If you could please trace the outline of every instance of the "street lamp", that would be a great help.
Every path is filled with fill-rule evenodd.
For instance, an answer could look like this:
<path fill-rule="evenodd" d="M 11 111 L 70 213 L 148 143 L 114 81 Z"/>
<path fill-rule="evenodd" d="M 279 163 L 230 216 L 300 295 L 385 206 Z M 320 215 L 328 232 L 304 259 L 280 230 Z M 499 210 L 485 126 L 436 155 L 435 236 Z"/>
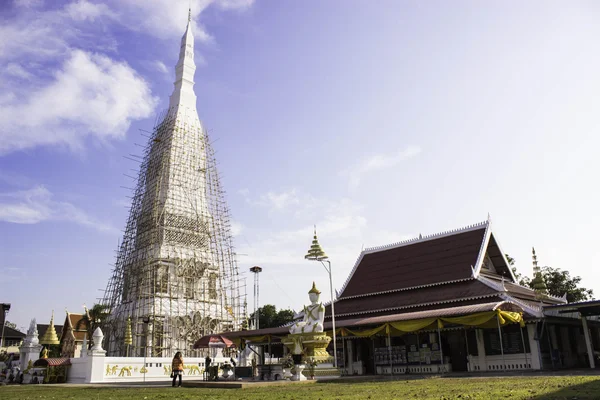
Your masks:
<path fill-rule="evenodd" d="M 2 333 L 0 339 L 0 348 L 4 346 L 4 333 L 6 322 L 6 317 L 11 307 L 11 303 L 2 303 L 0 306 L 2 309 Z"/>
<path fill-rule="evenodd" d="M 334 368 L 337 368 L 337 356 L 336 333 L 333 290 L 332 281 L 331 261 L 329 261 L 327 256 L 321 247 L 318 241 L 316 231 L 316 227 L 315 225 L 314 235 L 313 239 L 312 244 L 308 252 L 305 256 L 305 259 L 313 261 L 319 261 L 323 266 L 329 275 L 330 285 L 331 305 L 332 327 L 333 331 L 334 361 Z M 326 266 L 325 261 L 327 264 Z"/>

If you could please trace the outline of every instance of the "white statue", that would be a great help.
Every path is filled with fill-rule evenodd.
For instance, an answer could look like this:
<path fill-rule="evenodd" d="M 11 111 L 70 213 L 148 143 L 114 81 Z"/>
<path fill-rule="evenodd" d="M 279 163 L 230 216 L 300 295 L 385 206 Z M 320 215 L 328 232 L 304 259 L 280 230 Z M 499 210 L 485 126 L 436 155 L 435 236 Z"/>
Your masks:
<path fill-rule="evenodd" d="M 303 320 L 295 323 L 291 326 L 289 330 L 291 334 L 308 333 L 321 333 L 325 330 L 323 325 L 325 314 L 325 308 L 322 303 L 319 302 L 320 292 L 316 287 L 314 281 L 312 288 L 308 293 L 311 304 L 304 307 L 304 315 Z"/>
<path fill-rule="evenodd" d="M 31 322 L 25 339 L 23 345 L 28 346 L 35 346 L 39 344 L 39 341 L 37 328 L 36 319 L 34 318 Z"/>

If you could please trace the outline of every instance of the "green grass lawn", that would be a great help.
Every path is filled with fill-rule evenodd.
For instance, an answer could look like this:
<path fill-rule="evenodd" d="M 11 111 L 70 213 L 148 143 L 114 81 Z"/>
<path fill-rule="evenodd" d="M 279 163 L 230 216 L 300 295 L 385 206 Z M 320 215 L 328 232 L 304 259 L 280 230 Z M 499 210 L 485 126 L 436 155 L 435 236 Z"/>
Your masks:
<path fill-rule="evenodd" d="M 415 378 L 404 380 L 386 380 L 366 382 L 347 380 L 335 382 L 300 385 L 295 384 L 289 385 L 260 387 L 244 389 L 213 389 L 157 387 L 115 388 L 75 387 L 44 385 L 12 385 L 0 387 L 0 399 L 130 399 L 203 399 L 210 400 L 233 399 L 239 400 L 306 399 L 460 399 L 600 399 L 600 376 L 591 376 L 507 377 L 451 378 Z"/>

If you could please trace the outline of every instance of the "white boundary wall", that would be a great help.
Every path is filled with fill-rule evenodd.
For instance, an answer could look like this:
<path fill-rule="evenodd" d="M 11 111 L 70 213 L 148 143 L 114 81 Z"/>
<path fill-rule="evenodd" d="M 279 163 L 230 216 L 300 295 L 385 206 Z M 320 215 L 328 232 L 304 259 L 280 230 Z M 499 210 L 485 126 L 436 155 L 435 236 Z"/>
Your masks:
<path fill-rule="evenodd" d="M 172 358 L 158 357 L 147 357 L 144 362 L 144 357 L 107 357 L 99 355 L 91 355 L 86 357 L 70 359 L 72 365 L 68 372 L 67 383 L 101 383 L 157 381 L 170 381 L 170 376 Z M 205 367 L 205 358 L 184 358 L 184 370 L 183 377 L 189 376 L 201 380 Z M 211 365 L 220 364 L 228 362 L 230 358 L 218 357 L 212 359 Z M 148 371 L 144 374 L 144 367 Z"/>

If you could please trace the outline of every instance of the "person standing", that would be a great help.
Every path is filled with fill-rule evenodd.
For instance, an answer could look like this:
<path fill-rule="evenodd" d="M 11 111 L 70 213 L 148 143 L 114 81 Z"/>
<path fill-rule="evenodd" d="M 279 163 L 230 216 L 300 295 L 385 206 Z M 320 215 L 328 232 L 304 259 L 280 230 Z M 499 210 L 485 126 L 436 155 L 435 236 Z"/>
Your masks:
<path fill-rule="evenodd" d="M 181 387 L 182 381 L 182 376 L 184 368 L 184 366 L 181 352 L 177 352 L 174 357 L 172 363 L 172 386 L 175 387 L 177 377 L 179 377 L 179 382 L 178 386 Z"/>

